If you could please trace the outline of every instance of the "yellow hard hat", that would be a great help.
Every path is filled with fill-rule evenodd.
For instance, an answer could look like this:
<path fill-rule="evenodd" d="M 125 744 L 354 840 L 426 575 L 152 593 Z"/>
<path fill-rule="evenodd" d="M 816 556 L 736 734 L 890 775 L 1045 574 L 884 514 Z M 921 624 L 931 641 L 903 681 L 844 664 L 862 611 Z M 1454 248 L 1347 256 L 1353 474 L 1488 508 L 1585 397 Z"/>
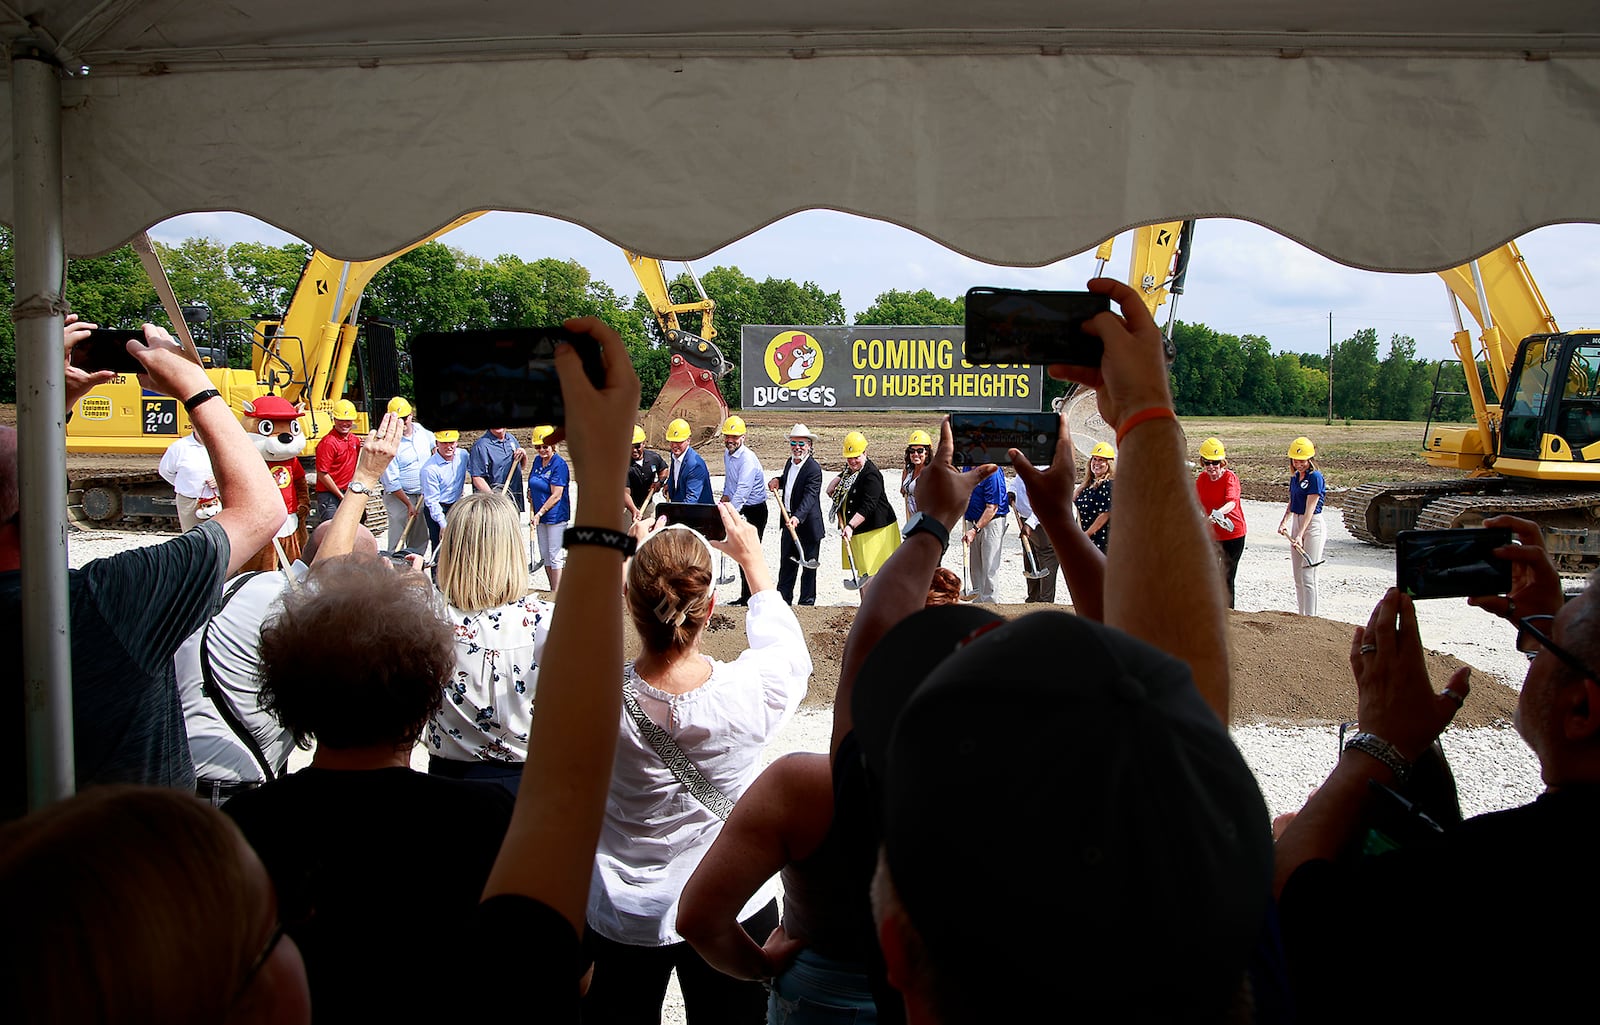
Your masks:
<path fill-rule="evenodd" d="M 688 441 L 691 435 L 691 428 L 686 420 L 679 418 L 671 421 L 667 427 L 666 438 L 667 442 L 683 442 Z"/>
<path fill-rule="evenodd" d="M 932 441 L 928 432 L 919 429 L 911 432 L 907 441 L 907 447 L 914 446 L 932 447 Z"/>
<path fill-rule="evenodd" d="M 1309 438 L 1302 436 L 1293 440 L 1290 444 L 1287 453 L 1289 459 L 1310 460 L 1315 456 L 1315 447 Z"/>
<path fill-rule="evenodd" d="M 865 453 L 867 446 L 867 439 L 860 431 L 851 431 L 845 436 L 843 444 L 843 454 L 847 459 L 861 456 Z"/>
<path fill-rule="evenodd" d="M 1222 461 L 1225 457 L 1225 449 L 1223 444 L 1217 437 L 1208 437 L 1200 445 L 1199 452 L 1202 459 L 1212 461 Z"/>
<path fill-rule="evenodd" d="M 745 423 L 742 418 L 736 415 L 730 415 L 724 422 L 721 429 L 721 433 L 725 435 L 744 436 L 747 432 L 747 428 Z"/>
<path fill-rule="evenodd" d="M 553 426 L 542 426 L 533 427 L 531 434 L 531 444 L 535 446 L 546 444 L 549 437 L 554 433 L 555 429 Z"/>
<path fill-rule="evenodd" d="M 456 429 L 438 430 L 434 436 L 437 443 L 453 443 L 457 441 L 459 437 L 459 433 Z"/>
<path fill-rule="evenodd" d="M 641 445 L 645 443 L 647 439 L 646 433 L 642 426 L 636 425 L 634 429 L 632 440 L 632 444 L 637 445 Z"/>
<path fill-rule="evenodd" d="M 357 417 L 357 412 L 354 403 L 347 399 L 342 399 L 335 402 L 331 410 L 331 418 L 337 421 L 354 421 Z"/>
<path fill-rule="evenodd" d="M 387 405 L 387 412 L 403 418 L 410 415 L 413 411 L 413 406 L 403 397 L 397 396 L 390 399 Z"/>
<path fill-rule="evenodd" d="M 1115 459 L 1116 455 L 1115 450 L 1111 444 L 1107 442 L 1102 441 L 1093 446 L 1090 452 L 1091 458 L 1098 457 L 1108 459 Z"/>

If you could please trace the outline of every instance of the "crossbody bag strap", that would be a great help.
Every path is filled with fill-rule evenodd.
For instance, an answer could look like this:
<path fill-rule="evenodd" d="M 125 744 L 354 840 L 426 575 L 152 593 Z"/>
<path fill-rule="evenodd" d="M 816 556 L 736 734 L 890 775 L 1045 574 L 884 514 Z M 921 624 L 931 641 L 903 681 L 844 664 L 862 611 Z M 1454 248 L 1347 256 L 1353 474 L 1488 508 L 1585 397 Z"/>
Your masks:
<path fill-rule="evenodd" d="M 199 654 L 202 677 L 202 691 L 211 701 L 222 720 L 251 754 L 263 772 L 265 781 L 270 782 L 276 778 L 276 773 L 254 735 L 242 720 L 233 705 L 216 682 L 209 655 L 209 634 L 215 620 L 213 615 L 202 631 Z M 224 593 L 218 607 L 217 612 L 227 605 L 245 583 L 259 575 L 260 571 L 240 575 Z"/>
<path fill-rule="evenodd" d="M 695 799 L 720 819 L 726 822 L 735 803 L 705 777 L 699 768 L 682 750 L 670 734 L 646 715 L 639 703 L 632 685 L 633 668 L 630 662 L 625 668 L 623 693 L 624 707 L 646 741 L 658 755 L 671 773 Z"/>

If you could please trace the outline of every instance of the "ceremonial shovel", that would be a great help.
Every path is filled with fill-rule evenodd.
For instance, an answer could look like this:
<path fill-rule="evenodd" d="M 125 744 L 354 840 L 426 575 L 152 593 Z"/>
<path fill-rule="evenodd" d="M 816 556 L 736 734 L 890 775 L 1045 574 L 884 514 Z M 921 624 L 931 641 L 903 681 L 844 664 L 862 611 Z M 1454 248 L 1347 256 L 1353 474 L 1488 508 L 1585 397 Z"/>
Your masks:
<path fill-rule="evenodd" d="M 733 583 L 738 579 L 736 573 L 728 569 L 728 559 L 726 554 L 722 552 L 721 559 L 721 573 L 715 582 L 719 585 L 724 585 Z"/>
<path fill-rule="evenodd" d="M 530 566 L 529 571 L 530 576 L 536 573 L 545 566 L 542 558 L 535 559 L 535 541 L 536 527 L 533 511 L 530 507 L 529 512 L 530 525 L 529 542 Z M 508 470 L 507 474 L 499 488 L 499 493 L 503 496 L 507 495 L 511 479 L 516 471 L 516 460 L 513 459 L 512 465 Z"/>
<path fill-rule="evenodd" d="M 1289 540 L 1292 547 L 1304 560 L 1305 568 L 1314 568 L 1323 564 L 1328 560 L 1325 559 L 1313 562 L 1301 544 L 1297 539 L 1291 537 Z"/>
<path fill-rule="evenodd" d="M 1024 523 L 1020 515 L 1020 511 L 1014 508 L 1019 526 L 1019 532 L 1025 557 L 1025 577 L 1029 579 L 1042 579 L 1051 575 L 1052 573 L 1039 569 Z"/>
<path fill-rule="evenodd" d="M 850 538 L 842 537 L 842 532 L 845 526 L 845 517 L 841 514 L 839 518 L 841 530 L 841 539 L 851 568 L 851 578 L 842 582 L 846 590 L 859 590 L 863 582 L 858 573 L 853 555 L 853 550 L 850 544 Z"/>
<path fill-rule="evenodd" d="M 970 569 L 970 542 L 963 539 L 962 579 L 960 597 L 961 601 L 970 601 L 976 598 L 976 591 L 969 586 Z"/>
<path fill-rule="evenodd" d="M 774 496 L 777 500 L 786 527 L 799 554 L 794 557 L 794 561 L 804 568 L 813 570 L 819 568 L 820 562 L 814 559 L 808 561 L 804 556 L 803 549 L 795 527 L 790 521 L 790 517 L 780 492 L 775 491 Z"/>

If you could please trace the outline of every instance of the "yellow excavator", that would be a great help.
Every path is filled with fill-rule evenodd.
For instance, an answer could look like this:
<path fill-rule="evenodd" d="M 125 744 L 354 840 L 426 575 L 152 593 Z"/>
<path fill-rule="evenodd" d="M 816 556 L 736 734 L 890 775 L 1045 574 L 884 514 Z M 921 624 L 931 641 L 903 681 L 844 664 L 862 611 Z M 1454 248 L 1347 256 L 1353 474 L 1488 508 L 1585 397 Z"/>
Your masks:
<path fill-rule="evenodd" d="M 1353 535 L 1369 543 L 1389 545 L 1400 530 L 1475 527 L 1488 517 L 1506 512 L 1536 521 L 1544 531 L 1546 548 L 1564 572 L 1590 572 L 1600 563 L 1600 331 L 1561 332 L 1515 243 L 1507 243 L 1477 260 L 1441 273 L 1458 326 L 1452 341 L 1465 370 L 1466 392 L 1475 414 L 1469 426 L 1427 422 L 1422 454 L 1431 466 L 1468 472 L 1466 477 L 1441 481 L 1371 483 L 1352 491 L 1344 503 L 1344 522 Z M 1462 318 L 1464 307 L 1480 328 L 1476 345 Z M 1460 394 L 1435 391 L 1433 413 L 1443 399 Z"/>
<path fill-rule="evenodd" d="M 300 425 L 308 447 L 302 458 L 310 471 L 317 442 L 331 430 L 331 408 L 340 398 L 353 398 L 358 411 L 356 429 L 365 433 L 399 388 L 399 359 L 392 327 L 380 321 L 362 322 L 358 316 L 361 297 L 374 276 L 394 259 L 482 215 L 468 213 L 408 247 L 370 261 L 339 261 L 318 250 L 309 258 L 282 319 L 257 321 L 250 329 L 251 366 L 247 369 L 208 367 L 207 374 L 233 410 L 242 416 L 243 403 L 271 393 L 306 406 Z M 698 302 L 673 303 L 659 261 L 629 252 L 626 257 L 653 308 L 673 361 L 668 381 L 647 417 L 663 436 L 666 422 L 677 417 L 687 418 L 701 440 L 714 437 L 728 411 L 717 382 L 730 367 L 714 342 L 713 303 L 701 287 Z M 143 394 L 135 376 L 122 375 L 81 399 L 67 428 L 67 450 L 74 453 L 162 454 L 172 442 L 192 430 L 186 411 L 174 398 Z M 177 525 L 172 490 L 158 474 L 144 470 L 75 473 L 69 480 L 68 514 L 83 525 L 162 526 Z M 148 244 L 138 248 L 174 323 L 187 340 L 187 325 Z M 680 313 L 699 313 L 701 335 L 694 334 L 679 324 Z M 347 389 L 352 364 L 357 368 L 354 385 Z"/>

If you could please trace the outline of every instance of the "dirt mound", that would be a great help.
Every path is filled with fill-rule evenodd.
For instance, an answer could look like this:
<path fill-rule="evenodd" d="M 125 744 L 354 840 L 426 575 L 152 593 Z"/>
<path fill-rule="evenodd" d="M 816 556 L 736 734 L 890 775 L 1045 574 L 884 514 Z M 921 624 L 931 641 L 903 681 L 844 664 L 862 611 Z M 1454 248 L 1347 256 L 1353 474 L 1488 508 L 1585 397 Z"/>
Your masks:
<path fill-rule="evenodd" d="M 1229 618 L 1235 682 L 1234 719 L 1239 724 L 1266 722 L 1297 726 L 1354 720 L 1357 695 L 1348 665 L 1351 625 L 1281 612 L 1235 612 Z M 815 670 L 805 706 L 817 708 L 832 707 L 844 646 L 853 617 L 854 608 L 812 607 L 795 610 L 808 639 Z M 1474 666 L 1472 695 L 1453 722 L 1463 727 L 1504 725 L 1510 721 L 1518 698 L 1515 692 Z M 734 661 L 746 645 L 743 627 L 745 608 L 719 609 L 702 642 L 704 653 L 723 661 Z M 1435 689 L 1442 689 L 1453 672 L 1465 663 L 1449 655 L 1429 651 L 1426 664 Z M 1033 610 L 1023 605 L 990 606 L 1008 619 Z M 630 655 L 638 650 L 630 625 L 626 648 Z"/>

